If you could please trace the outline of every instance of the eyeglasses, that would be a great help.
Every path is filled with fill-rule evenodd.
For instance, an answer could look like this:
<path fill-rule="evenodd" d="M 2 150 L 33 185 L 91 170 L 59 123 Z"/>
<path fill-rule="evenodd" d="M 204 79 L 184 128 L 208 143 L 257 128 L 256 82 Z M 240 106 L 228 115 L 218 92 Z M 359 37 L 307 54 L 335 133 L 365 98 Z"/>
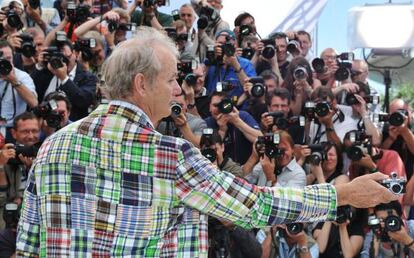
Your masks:
<path fill-rule="evenodd" d="M 188 14 L 182 13 L 179 15 L 182 17 L 187 17 L 185 16 L 189 17 L 192 17 L 192 14 Z"/>

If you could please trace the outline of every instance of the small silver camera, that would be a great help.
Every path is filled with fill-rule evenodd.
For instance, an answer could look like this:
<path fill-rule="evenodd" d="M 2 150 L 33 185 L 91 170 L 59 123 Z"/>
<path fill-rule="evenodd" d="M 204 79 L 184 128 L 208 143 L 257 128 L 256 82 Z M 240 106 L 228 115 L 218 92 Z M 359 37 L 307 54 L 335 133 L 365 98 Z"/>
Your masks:
<path fill-rule="evenodd" d="M 381 182 L 381 186 L 382 185 L 387 188 L 393 193 L 398 195 L 402 194 L 406 192 L 406 179 L 404 178 L 397 178 L 397 174 L 396 172 L 392 172 L 389 179 L 386 179 Z"/>

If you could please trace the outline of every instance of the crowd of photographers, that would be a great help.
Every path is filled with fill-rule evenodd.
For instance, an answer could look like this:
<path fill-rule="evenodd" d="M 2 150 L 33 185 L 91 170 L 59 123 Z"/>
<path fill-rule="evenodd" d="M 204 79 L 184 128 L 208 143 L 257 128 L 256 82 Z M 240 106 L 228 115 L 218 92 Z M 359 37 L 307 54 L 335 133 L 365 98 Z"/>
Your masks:
<path fill-rule="evenodd" d="M 401 196 L 400 201 L 381 205 L 367 209 L 358 209 L 348 206 L 339 207 L 336 221 L 309 225 L 296 223 L 248 231 L 224 221 L 211 218 L 209 222 L 210 257 L 413 257 L 414 243 L 414 207 L 414 194 L 413 163 L 414 143 L 412 111 L 409 103 L 402 99 L 393 99 L 388 107 L 382 107 L 378 94 L 368 83 L 368 65 L 362 60 L 354 59 L 353 53 L 338 53 L 334 48 L 326 48 L 318 58 L 312 52 L 312 39 L 307 31 L 278 32 L 263 38 L 257 33 L 254 16 L 244 12 L 235 18 L 233 31 L 220 15 L 220 11 L 224 6 L 221 0 L 193 0 L 168 14 L 160 12 L 157 8 L 166 4 L 164 0 L 136 0 L 129 4 L 126 0 L 78 1 L 55 0 L 53 8 L 42 8 L 39 0 L 2 0 L 0 15 L 0 231 L 0 257 L 14 254 L 16 230 L 28 171 L 43 140 L 61 128 L 86 116 L 98 105 L 107 101 L 99 87 L 106 80 L 99 75 L 106 58 L 117 44 L 133 36 L 137 26 L 150 26 L 165 32 L 175 42 L 180 53 L 177 79 L 183 91 L 171 102 L 171 115 L 158 122 L 157 129 L 163 134 L 184 138 L 193 143 L 217 167 L 259 186 L 278 186 L 301 187 L 319 183 L 342 184 L 361 175 L 378 171 L 390 175 L 390 179 L 380 183 Z"/>

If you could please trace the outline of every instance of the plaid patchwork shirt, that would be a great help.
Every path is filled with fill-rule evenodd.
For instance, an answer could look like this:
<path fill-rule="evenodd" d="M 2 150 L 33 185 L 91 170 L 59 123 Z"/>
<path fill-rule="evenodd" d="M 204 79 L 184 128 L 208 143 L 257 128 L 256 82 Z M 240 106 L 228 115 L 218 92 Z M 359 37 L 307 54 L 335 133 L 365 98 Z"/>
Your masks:
<path fill-rule="evenodd" d="M 245 228 L 260 227 L 297 221 L 313 221 L 334 220 L 336 216 L 336 190 L 329 184 L 309 186 L 303 189 L 283 188 L 270 188 L 255 186 L 226 172 L 219 172 L 193 145 L 182 139 L 162 135 L 156 131 L 145 113 L 134 105 L 120 101 L 113 101 L 106 105 L 100 106 L 86 118 L 71 124 L 50 137 L 44 143 L 30 172 L 18 229 L 17 244 L 17 256 L 91 257 L 206 257 L 208 249 L 207 222 L 208 215 L 225 219 Z"/>

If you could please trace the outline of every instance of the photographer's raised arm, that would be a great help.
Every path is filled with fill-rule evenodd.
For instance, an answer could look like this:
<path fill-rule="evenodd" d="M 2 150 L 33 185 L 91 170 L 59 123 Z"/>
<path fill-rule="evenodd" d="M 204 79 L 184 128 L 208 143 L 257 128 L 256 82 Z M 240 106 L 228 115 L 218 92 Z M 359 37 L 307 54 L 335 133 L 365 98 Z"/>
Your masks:
<path fill-rule="evenodd" d="M 119 20 L 119 16 L 116 12 L 112 11 L 108 11 L 110 12 L 106 12 L 102 17 L 97 17 L 86 22 L 77 27 L 74 32 L 76 36 L 76 37 L 80 37 L 89 31 L 94 29 L 99 24 L 104 20 L 110 20 L 117 21 Z M 103 24 L 99 25 L 102 26 L 102 25 Z"/>

